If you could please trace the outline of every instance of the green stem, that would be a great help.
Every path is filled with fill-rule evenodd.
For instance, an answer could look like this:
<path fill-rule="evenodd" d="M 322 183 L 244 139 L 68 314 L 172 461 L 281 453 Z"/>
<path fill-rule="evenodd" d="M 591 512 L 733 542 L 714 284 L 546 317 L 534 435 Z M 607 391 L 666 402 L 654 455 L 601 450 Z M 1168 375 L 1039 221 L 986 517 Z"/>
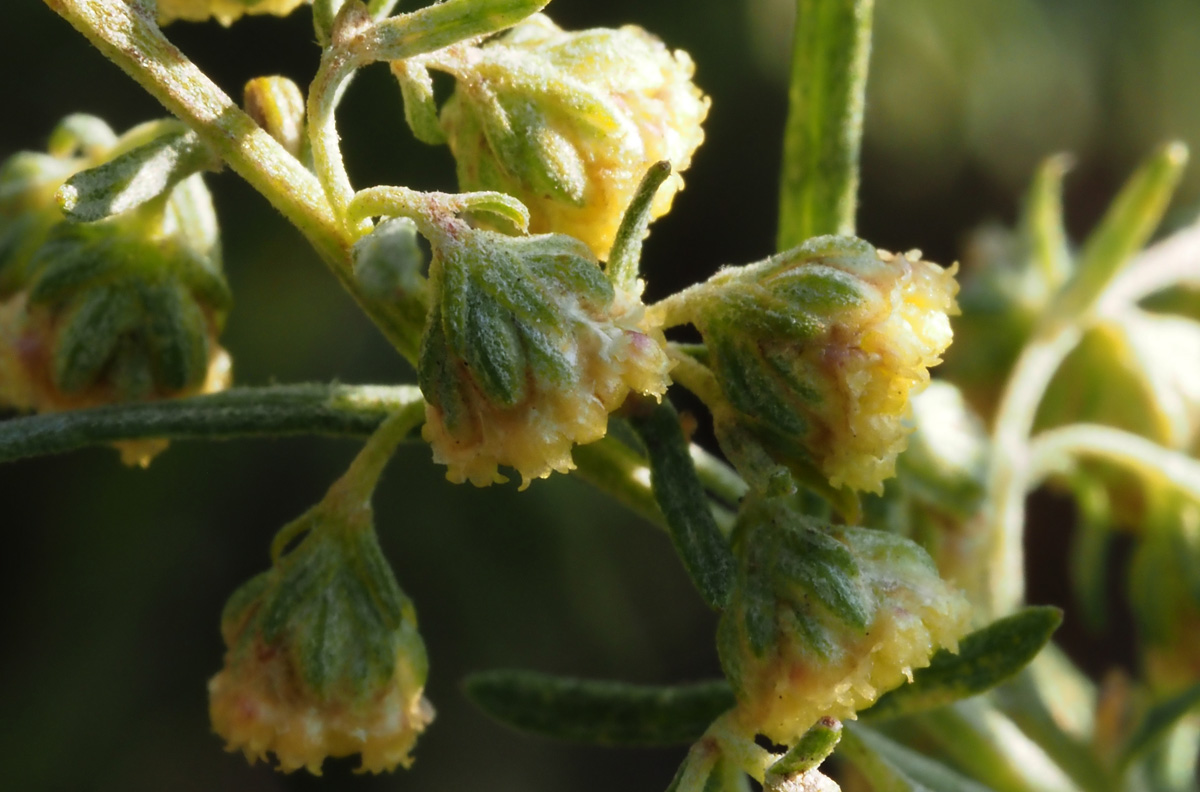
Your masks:
<path fill-rule="evenodd" d="M 46 4 L 88 38 L 90 42 L 200 136 L 204 142 L 302 232 L 342 284 L 394 346 L 415 364 L 416 341 L 406 327 L 387 309 L 372 302 L 353 277 L 351 250 L 353 240 L 333 213 L 319 181 L 302 164 L 266 133 L 202 72 L 164 37 L 151 16 L 142 15 L 124 0 L 45 0 Z"/>
<path fill-rule="evenodd" d="M 990 617 L 996 618 L 1014 612 L 1024 599 L 1024 556 L 1023 551 L 1024 501 L 1029 485 L 1028 469 L 1029 455 L 1028 439 L 1033 427 L 1038 407 L 1049 383 L 1063 361 L 1079 342 L 1083 331 L 1072 322 L 1054 327 L 1029 343 L 1022 352 L 1011 374 L 996 414 L 988 481 L 988 521 L 991 533 L 987 573 Z"/>
<path fill-rule="evenodd" d="M 365 15 L 360 23 L 350 18 L 350 10 L 343 10 L 344 23 L 356 29 L 335 31 L 336 43 L 325 51 L 309 92 L 308 117 L 314 164 L 330 204 L 340 221 L 345 222 L 347 207 L 354 194 L 341 155 L 334 111 L 355 70 L 374 62 L 401 60 L 437 50 L 462 41 L 502 30 L 515 24 L 544 7 L 550 0 L 447 0 L 410 13 L 373 22 Z M 369 231 L 369 224 L 359 223 L 347 226 L 347 234 L 360 235 Z"/>
<path fill-rule="evenodd" d="M 396 449 L 424 419 L 424 400 L 420 399 L 400 408 L 380 424 L 356 457 L 342 480 L 346 482 L 347 490 L 364 502 L 369 500 L 385 467 L 394 454 Z"/>
<path fill-rule="evenodd" d="M 785 129 L 777 250 L 787 250 L 811 237 L 826 234 L 854 235 L 862 125 L 874 0 L 797 0 L 789 100 L 790 109 Z"/>
<path fill-rule="evenodd" d="M 0 422 L 0 463 L 59 453 L 131 439 L 162 438 L 174 440 L 223 439 L 311 434 L 360 437 L 370 435 L 391 412 L 423 403 L 419 389 L 413 386 L 354 386 L 309 384 L 255 388 L 239 388 L 216 394 L 169 401 L 112 406 L 17 418 Z"/>
<path fill-rule="evenodd" d="M 1029 477 L 1035 483 L 1050 473 L 1069 468 L 1076 457 L 1085 456 L 1096 457 L 1123 465 L 1148 478 L 1165 480 L 1192 498 L 1200 500 L 1200 462 L 1183 453 L 1171 450 L 1135 434 L 1103 425 L 1075 424 L 1043 432 L 1034 438 L 1030 446 L 1031 471 Z"/>

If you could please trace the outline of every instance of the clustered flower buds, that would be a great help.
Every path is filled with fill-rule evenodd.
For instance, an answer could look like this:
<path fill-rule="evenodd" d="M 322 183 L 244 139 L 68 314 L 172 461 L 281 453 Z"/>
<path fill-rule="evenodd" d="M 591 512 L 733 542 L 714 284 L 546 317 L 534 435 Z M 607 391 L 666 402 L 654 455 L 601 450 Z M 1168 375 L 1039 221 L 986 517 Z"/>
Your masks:
<path fill-rule="evenodd" d="M 146 137 L 140 127 L 119 140 L 98 119 L 72 117 L 54 134 L 49 155 L 19 153 L 5 163 L 0 181 L 0 232 L 8 242 L 0 255 L 0 402 L 19 409 L 55 411 L 122 401 L 153 399 L 217 390 L 228 385 L 229 356 L 215 343 L 231 298 L 222 271 L 216 217 L 200 175 L 187 176 L 162 196 L 96 222 L 69 222 L 52 199 L 57 188 L 76 172 L 105 162 Z"/>
<path fill-rule="evenodd" d="M 703 138 L 702 124 L 710 102 L 691 81 L 694 66 L 685 52 L 668 50 L 660 41 L 637 26 L 566 33 L 543 15 L 536 15 L 480 46 L 452 48 L 427 58 L 401 62 L 393 68 L 409 96 L 432 94 L 418 83 L 428 83 L 425 67 L 443 70 L 456 77 L 456 89 L 441 111 L 440 127 L 456 159 L 460 186 L 463 190 L 496 190 L 519 198 L 529 209 L 531 231 L 569 234 L 585 242 L 597 257 L 606 260 L 623 214 L 649 165 L 669 160 L 673 171 L 652 202 L 652 218 L 665 214 L 683 183 L 681 176 Z"/>
<path fill-rule="evenodd" d="M 928 367 L 936 364 L 952 338 L 948 315 L 956 312 L 954 271 L 920 259 L 918 254 L 892 255 L 851 237 L 819 237 L 757 264 L 724 269 L 706 283 L 679 295 L 677 312 L 700 329 L 707 344 L 709 362 L 728 406 L 713 405 L 718 434 L 727 450 L 745 444 L 741 437 L 748 435 L 776 461 L 798 471 L 815 469 L 832 487 L 879 492 L 883 481 L 894 474 L 896 456 L 905 448 L 910 397 L 929 383 Z"/>
<path fill-rule="evenodd" d="M 428 662 L 412 604 L 400 589 L 375 537 L 371 510 L 358 489 L 334 487 L 324 501 L 281 532 L 277 539 L 273 568 L 249 581 L 230 598 L 221 622 L 227 651 L 224 668 L 209 684 L 212 725 L 233 750 L 241 749 L 252 762 L 273 752 L 283 772 L 303 767 L 319 775 L 324 758 L 360 755 L 362 770 L 377 773 L 412 764 L 412 746 L 435 713 L 423 694 Z M 299 543 L 287 553 L 279 552 L 299 536 Z"/>
<path fill-rule="evenodd" d="M 733 594 L 719 624 L 718 645 L 722 664 L 739 701 L 735 716 L 748 731 L 759 733 L 780 744 L 791 745 L 821 717 L 851 718 L 883 693 L 911 678 L 912 669 L 925 666 L 939 647 L 955 648 L 968 627 L 970 609 L 964 598 L 941 580 L 930 558 L 916 544 L 890 533 L 865 528 L 829 527 L 803 515 L 792 497 L 772 498 L 753 495 L 743 502 L 733 539 L 741 562 Z"/>
<path fill-rule="evenodd" d="M 312 0 L 157 0 L 159 23 L 165 25 L 177 20 L 192 21 L 203 21 L 213 18 L 225 26 L 230 25 L 244 14 L 271 14 L 279 16 L 289 15 L 299 6 Z"/>
<path fill-rule="evenodd" d="M 429 279 L 434 300 L 420 350 L 419 382 L 428 404 L 424 436 L 432 445 L 435 461 L 448 465 L 447 478 L 457 483 L 469 480 L 479 487 L 506 480 L 497 469 L 502 465 L 516 468 L 526 486 L 533 479 L 572 469 L 571 447 L 600 439 L 606 433 L 608 413 L 620 406 L 629 392 L 661 396 L 668 386 L 668 363 L 661 334 L 645 324 L 638 294 L 614 288 L 585 244 L 564 235 L 511 236 L 472 227 L 448 209 L 413 215 L 433 250 Z"/>

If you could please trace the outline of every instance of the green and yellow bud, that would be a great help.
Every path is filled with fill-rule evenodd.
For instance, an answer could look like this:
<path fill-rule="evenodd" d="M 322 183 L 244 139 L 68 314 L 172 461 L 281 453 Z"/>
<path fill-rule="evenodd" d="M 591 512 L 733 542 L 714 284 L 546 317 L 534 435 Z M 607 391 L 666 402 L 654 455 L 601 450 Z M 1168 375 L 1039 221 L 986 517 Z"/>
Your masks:
<path fill-rule="evenodd" d="M 243 105 L 248 115 L 265 131 L 295 157 L 302 157 L 307 144 L 306 125 L 306 107 L 304 95 L 298 85 L 286 77 L 275 75 L 253 78 L 247 82 L 243 90 Z"/>
<path fill-rule="evenodd" d="M 400 589 L 375 537 L 370 506 L 357 488 L 335 486 L 323 502 L 283 530 L 275 541 L 273 568 L 249 581 L 231 597 L 222 618 L 222 632 L 227 649 L 224 669 L 209 682 L 210 713 L 214 730 L 227 741 L 230 750 L 241 750 L 251 762 L 274 754 L 280 770 L 287 772 L 302 768 L 319 775 L 324 758 L 360 755 L 362 771 L 378 773 L 412 765 L 411 749 L 435 713 L 423 694 L 428 662 L 412 604 Z M 294 548 L 283 554 L 282 549 L 300 537 Z"/>
<path fill-rule="evenodd" d="M 394 68 L 408 97 L 430 94 L 421 88 L 423 68 L 441 69 L 456 77 L 456 89 L 441 111 L 440 127 L 456 159 L 460 187 L 464 190 L 495 190 L 515 196 L 530 209 L 532 231 L 568 234 L 584 241 L 598 258 L 607 259 L 623 214 L 648 167 L 666 159 L 673 171 L 653 201 L 652 217 L 665 215 L 683 182 L 680 175 L 703 139 L 702 123 L 711 103 L 692 82 L 693 63 L 685 52 L 668 50 L 662 42 L 637 26 L 566 33 L 543 15 L 536 15 L 477 48 L 454 48 Z M 410 120 L 420 114 L 409 108 Z M 428 130 L 422 139 L 434 138 Z"/>
<path fill-rule="evenodd" d="M 473 228 L 450 212 L 416 220 L 433 249 L 429 278 L 433 301 L 420 352 L 419 381 L 428 405 L 423 437 L 431 443 L 435 461 L 448 466 L 447 478 L 457 484 L 468 480 L 480 487 L 505 480 L 498 466 L 514 467 L 527 487 L 530 480 L 573 469 L 571 447 L 600 439 L 606 434 L 608 414 L 620 406 L 630 392 L 660 397 L 667 390 L 669 365 L 661 332 L 646 324 L 639 294 L 613 287 L 586 245 L 566 235 L 511 236 Z"/>
<path fill-rule="evenodd" d="M 911 541 L 880 530 L 825 526 L 801 513 L 794 499 L 753 496 L 744 502 L 733 534 L 740 565 L 730 605 L 723 613 L 717 634 L 721 662 L 739 700 L 735 716 L 745 731 L 762 734 L 778 744 L 793 745 L 819 718 L 851 719 L 880 695 L 910 679 L 913 669 L 925 667 L 939 647 L 954 650 L 969 624 L 970 608 L 962 595 L 942 581 L 928 555 Z"/>
<path fill-rule="evenodd" d="M 0 301 L 0 403 L 19 409 L 49 412 L 120 402 L 164 398 L 220 390 L 229 384 L 230 357 L 215 343 L 231 301 L 221 266 L 219 237 L 211 199 L 198 173 L 185 177 L 161 195 L 131 209 L 94 222 L 70 222 L 53 200 L 55 192 L 74 172 L 108 162 L 144 141 L 150 127 L 141 127 L 106 145 L 94 145 L 76 135 L 74 145 L 63 144 L 61 130 L 52 138 L 51 155 L 18 154 L 5 165 L 5 174 L 23 170 L 33 173 L 24 190 L 7 192 L 4 209 L 17 207 L 23 234 L 0 264 L 13 290 Z M 131 450 L 133 460 L 144 460 L 147 447 Z M 21 163 L 43 162 L 30 170 Z M 61 164 L 52 169 L 46 159 Z"/>
<path fill-rule="evenodd" d="M 851 237 L 818 237 L 758 264 L 724 269 L 708 281 L 667 301 L 674 319 L 697 325 L 707 345 L 709 363 L 727 403 L 712 405 L 718 434 L 727 450 L 758 444 L 775 462 L 788 466 L 803 479 L 823 478 L 834 488 L 881 492 L 883 481 L 894 474 L 896 457 L 905 447 L 909 431 L 910 397 L 929 384 L 929 371 L 953 339 L 948 316 L 956 312 L 954 271 L 920 259 L 919 254 L 892 255 Z M 755 479 L 755 470 L 742 471 Z"/>
<path fill-rule="evenodd" d="M 270 14 L 278 16 L 287 16 L 300 6 L 311 0 L 157 0 L 159 23 L 165 25 L 178 20 L 189 21 L 204 21 L 215 18 L 222 26 L 228 26 L 246 14 Z"/>

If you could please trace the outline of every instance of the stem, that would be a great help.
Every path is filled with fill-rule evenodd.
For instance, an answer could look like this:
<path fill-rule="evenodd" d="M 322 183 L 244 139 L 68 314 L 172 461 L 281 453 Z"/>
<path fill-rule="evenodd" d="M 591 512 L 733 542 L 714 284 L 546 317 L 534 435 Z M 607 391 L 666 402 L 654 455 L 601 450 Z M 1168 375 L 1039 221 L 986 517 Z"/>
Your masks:
<path fill-rule="evenodd" d="M 784 754 L 774 754 L 758 745 L 752 735 L 747 736 L 734 719 L 734 713 L 730 712 L 716 719 L 705 734 L 716 740 L 724 756 L 761 784 L 764 782 L 768 769 L 782 758 Z"/>
<path fill-rule="evenodd" d="M 1069 322 L 1054 327 L 1028 344 L 1015 364 L 996 414 L 992 452 L 989 469 L 987 502 L 990 513 L 991 544 L 987 571 L 990 617 L 995 618 L 1014 612 L 1021 604 L 1025 591 L 1023 546 L 1024 500 L 1028 488 L 1029 438 L 1040 402 L 1055 372 L 1082 337 L 1082 329 Z"/>
<path fill-rule="evenodd" d="M 424 419 L 424 401 L 422 400 L 403 406 L 383 421 L 371 436 L 344 476 L 344 480 L 350 483 L 351 491 L 365 501 L 369 500 L 384 469 L 394 454 L 396 449 Z"/>
<path fill-rule="evenodd" d="M 788 114 L 785 130 L 777 250 L 787 250 L 811 237 L 826 234 L 854 235 L 860 149 L 874 0 L 797 0 Z"/>
<path fill-rule="evenodd" d="M 309 92 L 308 117 L 314 164 L 329 202 L 338 218 L 344 222 L 347 207 L 354 193 L 341 155 L 334 110 L 356 69 L 375 62 L 401 60 L 437 50 L 462 41 L 502 30 L 515 24 L 544 7 L 550 0 L 447 0 L 411 13 L 382 19 L 371 25 L 369 16 L 351 20 L 352 8 L 344 9 L 339 22 L 352 29 L 335 31 L 335 44 L 326 50 Z M 369 224 L 360 223 L 346 229 L 349 234 L 360 235 L 369 231 Z"/>
<path fill-rule="evenodd" d="M 1076 424 L 1043 432 L 1034 438 L 1030 446 L 1031 473 L 1029 481 L 1036 481 L 1069 465 L 1072 458 L 1080 456 L 1099 457 L 1125 466 L 1147 477 L 1164 479 L 1192 498 L 1200 500 L 1200 462 L 1182 453 L 1171 450 L 1135 434 L 1103 425 Z"/>
<path fill-rule="evenodd" d="M 392 412 L 424 404 L 419 389 L 413 386 L 355 386 L 307 384 L 258 388 L 239 388 L 216 394 L 176 400 L 104 407 L 11 419 L 0 423 L 0 462 L 60 453 L 129 439 L 162 438 L 175 440 L 224 439 L 312 434 L 359 437 L 369 435 Z"/>
<path fill-rule="evenodd" d="M 396 318 L 365 295 L 353 275 L 350 249 L 353 242 L 333 213 L 319 181 L 244 112 L 203 73 L 163 36 L 152 16 L 144 14 L 123 0 L 45 0 L 46 4 L 88 38 L 90 42 L 200 136 L 202 140 L 303 233 L 342 284 L 393 345 L 415 365 L 416 340 Z"/>

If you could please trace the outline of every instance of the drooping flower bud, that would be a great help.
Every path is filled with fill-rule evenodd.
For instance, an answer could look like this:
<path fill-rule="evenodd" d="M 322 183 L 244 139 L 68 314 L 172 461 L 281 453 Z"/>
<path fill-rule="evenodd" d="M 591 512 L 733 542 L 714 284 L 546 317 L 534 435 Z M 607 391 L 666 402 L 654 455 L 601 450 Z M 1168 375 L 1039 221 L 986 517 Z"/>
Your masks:
<path fill-rule="evenodd" d="M 717 635 L 721 662 L 739 700 L 735 716 L 748 731 L 760 733 L 780 744 L 791 745 L 821 717 L 852 718 L 884 692 L 903 683 L 941 647 L 953 649 L 968 627 L 969 607 L 963 597 L 941 580 L 930 558 L 913 542 L 879 530 L 825 526 L 799 513 L 794 499 L 752 496 L 743 502 L 734 536 L 741 562 L 731 602 L 722 616 Z"/>
<path fill-rule="evenodd" d="M 568 234 L 584 241 L 598 258 L 607 258 L 624 211 L 649 165 L 669 160 L 673 171 L 651 206 L 654 218 L 666 213 L 683 182 L 679 175 L 704 137 L 701 127 L 710 102 L 691 81 L 694 66 L 685 52 L 668 50 L 659 40 L 637 26 L 566 33 L 543 15 L 536 15 L 477 48 L 454 48 L 395 66 L 409 104 L 419 101 L 433 102 L 425 67 L 447 71 L 457 79 L 455 91 L 441 111 L 440 126 L 456 159 L 460 187 L 464 190 L 496 190 L 515 196 L 529 207 L 531 231 Z M 419 137 L 431 141 L 437 138 L 429 123 L 414 125 Z M 429 117 L 431 112 L 407 107 L 409 121 Z"/>
<path fill-rule="evenodd" d="M 51 155 L 18 154 L 5 165 L 4 173 L 31 172 L 23 190 L 6 191 L 4 208 L 15 208 L 11 252 L 0 264 L 14 290 L 0 305 L 0 404 L 42 412 L 215 391 L 228 385 L 229 357 L 215 342 L 231 301 L 222 271 L 218 231 L 211 199 L 199 175 L 168 174 L 157 196 L 121 194 L 134 207 L 94 222 L 71 222 L 51 200 L 63 181 L 85 168 L 112 166 L 114 154 L 136 159 L 139 145 L 159 127 L 147 124 L 104 146 L 76 136 L 70 145 L 64 144 L 62 129 L 52 137 Z M 134 450 L 131 461 L 144 461 L 145 456 Z M 80 180 L 98 170 L 78 173 Z M 41 163 L 27 170 L 26 163 Z"/>
<path fill-rule="evenodd" d="M 165 25 L 177 20 L 192 21 L 203 21 L 215 18 L 222 26 L 228 26 L 246 14 L 272 14 L 278 16 L 288 16 L 299 6 L 312 0 L 157 0 L 159 24 Z"/>
<path fill-rule="evenodd" d="M 423 694 L 428 662 L 412 604 L 400 589 L 375 537 L 371 509 L 360 490 L 342 479 L 316 507 L 282 530 L 275 540 L 273 568 L 249 581 L 231 597 L 222 617 L 222 632 L 227 649 L 224 669 L 209 682 L 210 713 L 214 729 L 233 750 L 241 749 L 251 762 L 274 754 L 282 771 L 289 772 L 303 767 L 318 775 L 325 757 L 361 756 L 361 770 L 377 773 L 412 764 L 411 749 L 435 713 Z M 283 548 L 298 539 L 294 549 L 282 553 Z"/>
<path fill-rule="evenodd" d="M 677 319 L 697 325 L 707 345 L 708 361 L 728 405 L 711 405 L 723 447 L 739 462 L 737 450 L 751 442 L 807 480 L 822 476 L 832 487 L 879 492 L 885 479 L 893 475 L 896 456 L 905 448 L 910 397 L 929 383 L 928 367 L 936 364 L 952 338 L 948 315 L 956 311 L 954 269 L 944 269 L 911 253 L 899 256 L 881 251 L 858 239 L 820 236 L 758 264 L 724 269 L 708 281 L 668 300 Z M 760 471 L 742 469 L 751 479 L 760 478 Z"/>
<path fill-rule="evenodd" d="M 531 480 L 572 469 L 571 447 L 600 439 L 606 433 L 608 413 L 620 406 L 629 392 L 660 396 L 667 390 L 669 366 L 661 333 L 645 324 L 638 292 L 613 287 L 585 244 L 564 235 L 511 236 L 472 227 L 456 216 L 469 196 L 422 196 L 428 207 L 411 214 L 434 251 L 429 272 L 432 306 L 420 349 L 419 382 L 428 404 L 423 437 L 432 444 L 435 461 L 448 466 L 447 479 L 459 483 L 469 480 L 479 487 L 506 480 L 497 469 L 502 465 L 516 468 L 526 487 Z"/>

